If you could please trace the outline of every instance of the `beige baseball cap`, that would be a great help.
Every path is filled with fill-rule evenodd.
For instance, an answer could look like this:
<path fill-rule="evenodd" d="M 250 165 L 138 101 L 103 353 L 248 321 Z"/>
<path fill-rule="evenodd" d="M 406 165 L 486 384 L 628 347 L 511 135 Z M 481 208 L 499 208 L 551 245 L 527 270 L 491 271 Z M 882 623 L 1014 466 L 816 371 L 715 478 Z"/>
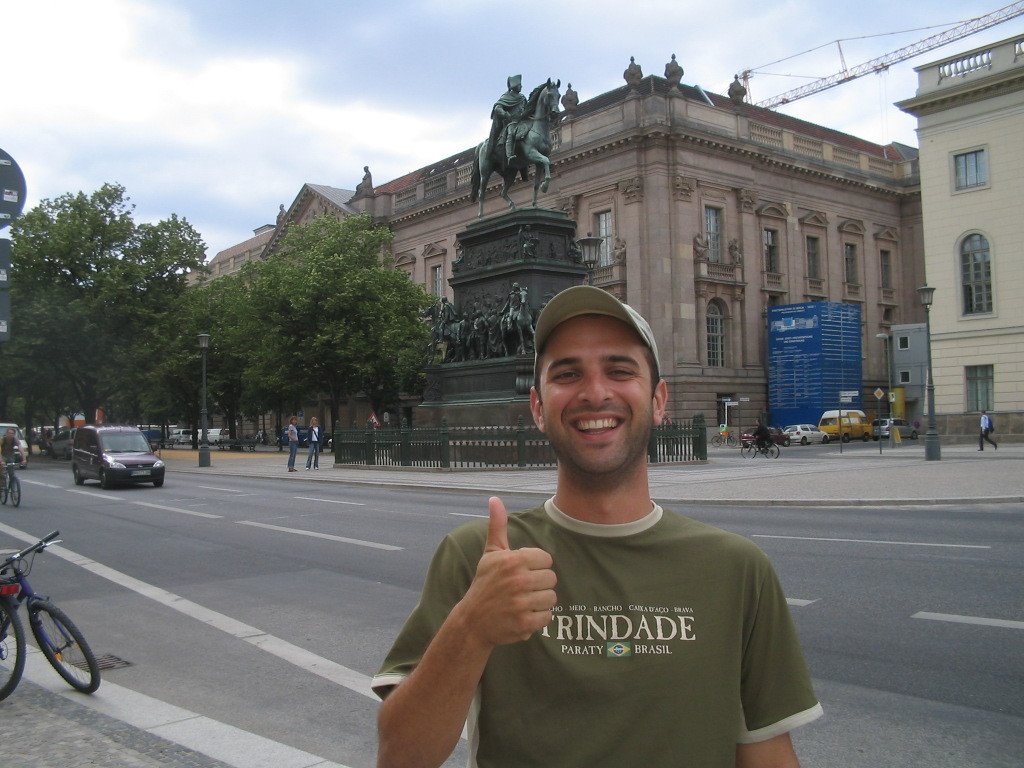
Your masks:
<path fill-rule="evenodd" d="M 535 329 L 535 364 L 551 333 L 562 323 L 577 316 L 590 314 L 605 315 L 618 319 L 632 327 L 652 353 L 655 367 L 654 374 L 655 381 L 660 377 L 658 366 L 659 354 L 652 330 L 647 321 L 630 306 L 621 302 L 608 292 L 596 287 L 580 285 L 563 290 L 550 300 L 543 309 L 537 321 Z"/>

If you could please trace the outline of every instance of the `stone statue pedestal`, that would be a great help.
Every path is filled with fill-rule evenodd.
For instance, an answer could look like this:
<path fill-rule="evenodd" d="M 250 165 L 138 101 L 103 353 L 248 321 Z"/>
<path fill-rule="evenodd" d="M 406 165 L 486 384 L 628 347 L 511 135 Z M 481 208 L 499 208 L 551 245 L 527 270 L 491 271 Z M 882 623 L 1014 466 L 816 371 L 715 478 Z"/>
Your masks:
<path fill-rule="evenodd" d="M 575 243 L 575 224 L 564 212 L 550 209 L 524 208 L 473 222 L 456 237 L 461 256 L 453 265 L 452 285 L 455 311 L 471 326 L 476 317 L 493 323 L 507 302 L 514 285 L 524 288 L 533 324 L 546 302 L 563 289 L 583 283 L 587 272 Z M 512 348 L 496 351 L 493 344 L 477 342 L 464 349 L 463 360 L 427 366 L 424 399 L 414 412 L 414 424 L 421 426 L 439 425 L 445 419 L 450 426 L 514 425 L 520 415 L 530 424 L 529 393 L 533 378 L 532 336 L 521 346 L 518 333 L 502 334 Z"/>

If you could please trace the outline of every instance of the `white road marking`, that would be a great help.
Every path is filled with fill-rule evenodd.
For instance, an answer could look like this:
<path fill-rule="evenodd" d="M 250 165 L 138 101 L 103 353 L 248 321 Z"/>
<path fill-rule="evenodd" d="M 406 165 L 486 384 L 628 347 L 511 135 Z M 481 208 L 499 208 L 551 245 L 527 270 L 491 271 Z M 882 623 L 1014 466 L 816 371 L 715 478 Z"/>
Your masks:
<path fill-rule="evenodd" d="M 761 534 L 752 534 L 752 538 L 763 538 L 846 543 L 881 544 L 889 545 L 952 548 L 983 549 L 991 549 L 991 545 L 975 545 L 921 542 L 910 542 L 887 540 L 871 540 L 840 538 L 811 537 Z"/>
<path fill-rule="evenodd" d="M 370 688 L 371 678 L 267 633 L 224 614 L 214 611 L 176 594 L 137 579 L 58 545 L 51 545 L 46 551 L 98 576 L 250 644 L 306 671 L 343 686 L 376 702 L 380 701 Z M 29 544 L 39 541 L 37 537 L 0 523 L 0 531 Z"/>
<path fill-rule="evenodd" d="M 319 538 L 389 551 L 400 551 L 404 548 L 396 546 L 350 538 L 335 535 L 273 525 L 251 521 L 236 521 L 237 524 L 263 528 L 288 533 L 316 538 Z"/>
<path fill-rule="evenodd" d="M 1019 621 L 969 616 L 927 612 L 917 612 L 911 618 L 957 623 L 961 623 L 1024 630 L 1024 621 Z"/>
<path fill-rule="evenodd" d="M 460 513 L 452 512 L 448 514 L 453 516 L 457 516 L 475 518 L 481 518 L 486 519 L 490 516 L 486 514 Z"/>
<path fill-rule="evenodd" d="M 228 488 L 209 486 L 198 485 L 194 487 L 211 490 L 221 491 L 233 493 L 242 493 L 244 492 L 237 489 L 232 488 Z"/>
<path fill-rule="evenodd" d="M 125 499 L 121 497 L 98 493 L 93 491 L 72 489 L 65 489 L 69 492 L 84 495 L 95 498 L 112 501 L 124 501 Z"/>
<path fill-rule="evenodd" d="M 327 499 L 314 497 L 292 497 L 298 500 L 316 501 L 319 502 L 348 505 L 365 506 L 365 503 L 354 502 L 348 501 Z"/>
<path fill-rule="evenodd" d="M 147 502 L 135 501 L 130 502 L 140 506 L 188 515 L 212 519 L 223 519 L 222 515 L 213 514 L 164 505 Z"/>
<path fill-rule="evenodd" d="M 786 598 L 787 604 L 797 607 L 804 607 L 818 601 L 817 599 L 811 600 L 806 599 Z"/>
<path fill-rule="evenodd" d="M 28 484 L 43 487 L 54 489 L 61 489 L 65 487 L 62 485 L 57 485 L 43 482 L 35 480 L 24 479 L 18 478 L 22 484 Z"/>
<path fill-rule="evenodd" d="M 25 677 L 51 693 L 73 701 L 77 704 L 213 758 L 236 768 L 253 768 L 257 766 L 272 766 L 276 768 L 341 768 L 345 766 L 202 715 L 104 680 L 98 692 L 91 696 L 82 696 L 71 691 L 54 673 L 39 651 L 30 646 L 26 658 Z"/>

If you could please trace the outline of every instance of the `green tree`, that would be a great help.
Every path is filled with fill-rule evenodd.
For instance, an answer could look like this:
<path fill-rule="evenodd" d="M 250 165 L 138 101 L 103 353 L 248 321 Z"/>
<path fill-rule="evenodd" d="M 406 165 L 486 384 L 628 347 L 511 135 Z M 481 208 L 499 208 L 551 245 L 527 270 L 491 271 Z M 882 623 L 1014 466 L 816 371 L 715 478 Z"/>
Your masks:
<path fill-rule="evenodd" d="M 152 368 L 148 365 L 164 340 L 157 335 L 163 317 L 175 309 L 185 292 L 187 272 L 201 268 L 205 248 L 200 236 L 188 222 L 174 215 L 155 224 L 136 224 L 132 217 L 132 206 L 122 186 L 108 183 L 90 195 L 68 193 L 54 200 L 45 200 L 21 217 L 12 229 L 12 354 L 26 361 L 36 375 L 57 378 L 72 388 L 75 407 L 91 422 L 98 408 L 118 401 L 128 411 L 138 407 L 132 394 L 146 388 Z M 126 412 L 121 417 L 137 416 Z"/>
<path fill-rule="evenodd" d="M 253 302 L 263 312 L 270 342 L 254 365 L 253 373 L 283 384 L 296 398 L 322 393 L 328 397 L 332 426 L 337 424 L 340 405 L 348 397 L 364 392 L 378 409 L 389 398 L 395 398 L 401 385 L 415 381 L 428 333 L 419 313 L 432 302 L 420 286 L 413 284 L 406 275 L 381 265 L 382 257 L 392 237 L 389 229 L 374 226 L 369 216 L 361 215 L 339 220 L 324 216 L 290 230 L 279 252 L 254 267 Z"/>

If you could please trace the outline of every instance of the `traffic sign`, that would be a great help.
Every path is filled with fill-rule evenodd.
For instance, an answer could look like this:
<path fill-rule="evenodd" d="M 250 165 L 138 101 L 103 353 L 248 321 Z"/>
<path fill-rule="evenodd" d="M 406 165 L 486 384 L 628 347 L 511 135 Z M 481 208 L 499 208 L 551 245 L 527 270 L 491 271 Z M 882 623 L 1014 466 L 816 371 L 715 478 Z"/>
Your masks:
<path fill-rule="evenodd" d="M 25 178 L 20 168 L 13 158 L 0 148 L 0 230 L 10 225 L 20 214 L 24 206 L 26 191 Z"/>
<path fill-rule="evenodd" d="M 841 398 L 854 398 L 859 394 L 858 390 L 846 390 L 844 391 L 840 391 L 839 394 Z"/>
<path fill-rule="evenodd" d="M 885 396 L 885 392 L 880 388 L 876 388 L 874 391 L 874 395 L 877 400 L 881 400 Z"/>

